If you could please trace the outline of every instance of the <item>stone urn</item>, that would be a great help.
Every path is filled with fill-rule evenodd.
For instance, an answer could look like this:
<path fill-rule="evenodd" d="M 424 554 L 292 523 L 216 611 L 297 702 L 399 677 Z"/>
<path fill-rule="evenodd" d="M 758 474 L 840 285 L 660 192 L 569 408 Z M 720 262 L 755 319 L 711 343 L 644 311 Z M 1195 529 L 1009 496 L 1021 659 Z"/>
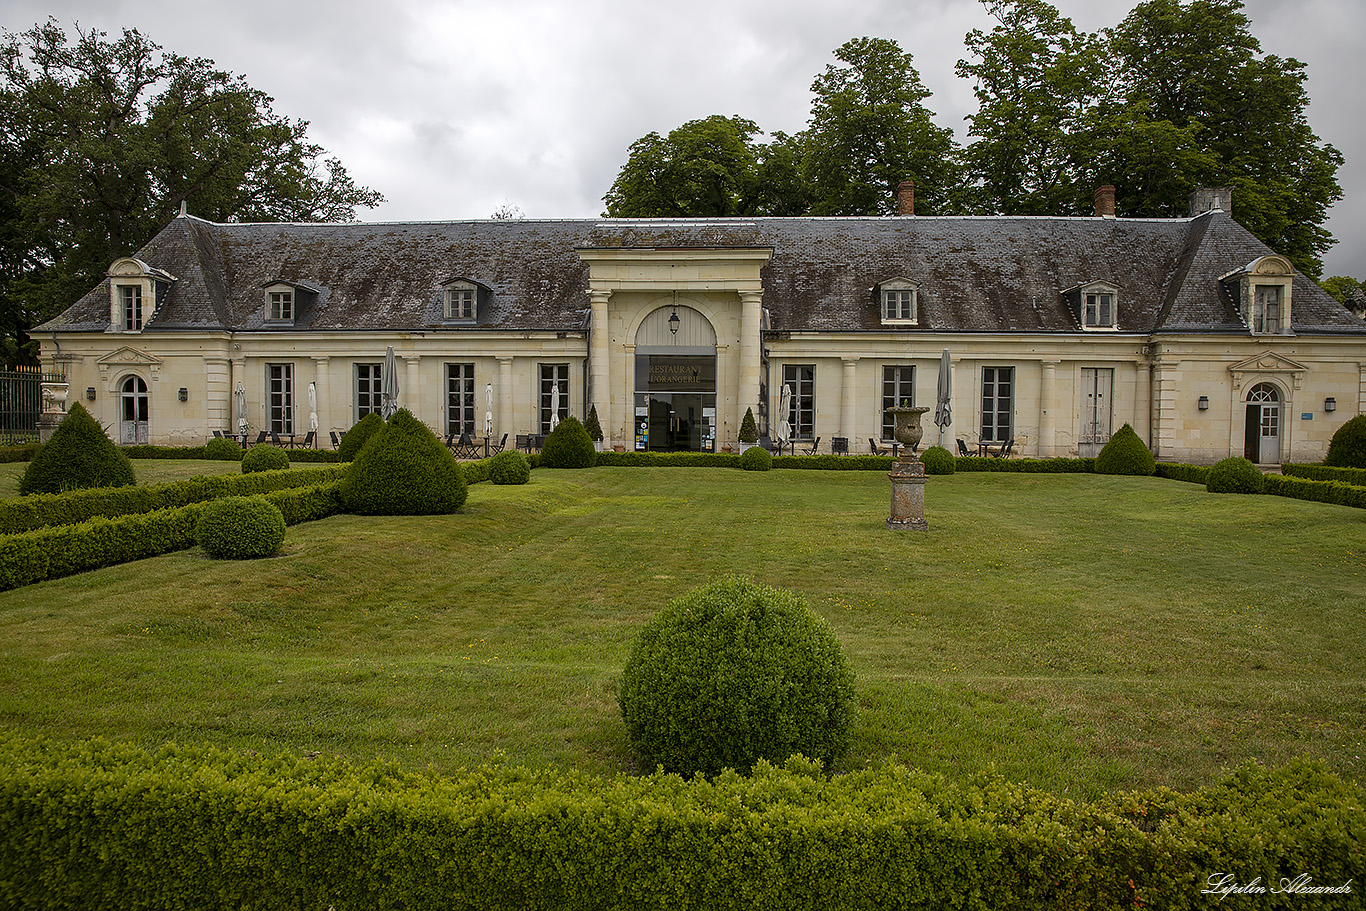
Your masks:
<path fill-rule="evenodd" d="M 924 517 L 924 489 L 926 481 L 924 466 L 914 451 L 918 447 L 924 432 L 920 422 L 923 414 L 931 409 L 927 407 L 895 406 L 887 410 L 895 419 L 894 437 L 904 447 L 888 477 L 891 483 L 891 513 L 885 524 L 889 530 L 926 530 L 929 526 Z"/>
<path fill-rule="evenodd" d="M 915 452 L 923 437 L 924 429 L 921 425 L 921 417 L 931 409 L 925 406 L 895 406 L 885 410 L 895 417 L 894 438 L 905 448 L 899 458 L 908 461 L 920 461 Z"/>

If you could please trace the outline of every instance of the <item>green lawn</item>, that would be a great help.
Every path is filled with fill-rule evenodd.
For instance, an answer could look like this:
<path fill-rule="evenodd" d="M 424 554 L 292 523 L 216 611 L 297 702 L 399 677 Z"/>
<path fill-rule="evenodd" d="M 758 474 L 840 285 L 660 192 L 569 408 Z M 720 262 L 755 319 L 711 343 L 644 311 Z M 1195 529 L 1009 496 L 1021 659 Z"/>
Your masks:
<path fill-rule="evenodd" d="M 215 561 L 193 550 L 0 594 L 0 726 L 61 737 L 109 736 L 142 742 L 209 740 L 230 747 L 383 756 L 447 771 L 503 754 L 512 762 L 582 767 L 603 774 L 632 767 L 613 683 L 639 627 L 666 600 L 720 573 L 741 573 L 801 592 L 833 624 L 857 670 L 861 709 L 847 768 L 889 759 L 957 776 L 994 768 L 1011 778 L 1074 795 L 1162 784 L 1186 788 L 1210 781 L 1221 767 L 1253 759 L 1275 764 L 1300 755 L 1320 758 L 1345 777 L 1361 781 L 1366 683 L 1366 512 L 1281 498 L 1208 495 L 1198 486 L 1156 479 L 980 473 L 931 478 L 926 492 L 929 532 L 887 532 L 889 486 L 884 473 L 609 468 L 584 471 L 537 470 L 524 488 L 475 484 L 462 514 L 435 518 L 336 517 L 290 529 L 280 557 L 244 563 Z"/>

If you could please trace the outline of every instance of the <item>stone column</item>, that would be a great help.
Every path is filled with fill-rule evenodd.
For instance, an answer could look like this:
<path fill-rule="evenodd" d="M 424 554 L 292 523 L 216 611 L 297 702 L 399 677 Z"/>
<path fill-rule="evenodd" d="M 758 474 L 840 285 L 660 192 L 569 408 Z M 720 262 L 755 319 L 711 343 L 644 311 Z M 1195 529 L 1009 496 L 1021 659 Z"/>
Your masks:
<path fill-rule="evenodd" d="M 406 366 L 406 389 L 401 388 L 399 401 L 400 407 L 406 408 L 413 416 L 422 421 L 420 389 L 420 357 L 414 356 L 403 356 Z M 439 420 L 438 427 L 444 426 L 444 420 Z"/>
<path fill-rule="evenodd" d="M 740 292 L 742 306 L 739 376 L 737 390 L 736 425 L 738 429 L 747 408 L 753 408 L 757 420 L 759 416 L 758 400 L 761 375 L 761 335 L 762 315 L 761 308 L 762 292 L 758 291 Z"/>
<path fill-rule="evenodd" d="M 614 434 L 611 406 L 611 383 L 608 303 L 611 291 L 590 291 L 591 311 L 591 326 L 590 373 L 592 385 L 590 403 L 596 407 L 598 419 L 604 435 L 603 447 L 610 448 Z"/>
<path fill-rule="evenodd" d="M 499 378 L 497 392 L 497 405 L 498 411 L 495 417 L 495 433 L 500 436 L 505 433 L 516 436 L 513 388 L 513 358 L 509 356 L 501 356 L 497 358 L 499 366 Z"/>
<path fill-rule="evenodd" d="M 328 434 L 333 428 L 330 409 L 330 386 L 329 382 L 330 360 L 329 356 L 314 356 L 313 360 L 314 364 L 314 377 L 317 399 L 317 410 L 319 426 L 319 437 L 318 446 L 323 449 L 324 440 L 330 445 Z M 342 429 L 350 429 L 348 425 Z"/>
<path fill-rule="evenodd" d="M 1058 361 L 1046 360 L 1041 363 L 1040 410 L 1039 422 L 1040 436 L 1038 451 L 1038 458 L 1050 458 L 1054 456 L 1055 435 L 1056 387 L 1055 380 Z"/>
<path fill-rule="evenodd" d="M 858 361 L 857 357 L 851 358 L 842 358 L 843 372 L 841 395 L 841 417 L 840 434 L 849 442 L 852 452 L 856 433 L 856 404 L 857 400 L 856 385 L 856 369 Z"/>

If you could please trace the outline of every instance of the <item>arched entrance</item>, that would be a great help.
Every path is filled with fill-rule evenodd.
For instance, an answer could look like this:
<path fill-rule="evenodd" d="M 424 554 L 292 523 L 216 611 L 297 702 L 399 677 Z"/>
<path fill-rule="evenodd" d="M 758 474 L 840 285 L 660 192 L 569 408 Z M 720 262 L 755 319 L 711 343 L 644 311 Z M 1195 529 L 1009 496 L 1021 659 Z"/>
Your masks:
<path fill-rule="evenodd" d="M 1280 443 L 1281 407 L 1279 390 L 1272 383 L 1259 383 L 1249 390 L 1246 405 L 1245 446 L 1244 457 L 1255 463 L 1279 462 L 1281 450 Z"/>
<path fill-rule="evenodd" d="M 139 376 L 130 376 L 120 385 L 120 442 L 125 445 L 146 444 L 148 440 L 148 423 L 149 401 L 147 386 Z"/>
<path fill-rule="evenodd" d="M 671 305 L 654 310 L 642 322 L 636 334 L 633 424 L 634 449 L 656 451 L 714 451 L 716 427 L 716 334 L 709 320 L 691 307 Z"/>

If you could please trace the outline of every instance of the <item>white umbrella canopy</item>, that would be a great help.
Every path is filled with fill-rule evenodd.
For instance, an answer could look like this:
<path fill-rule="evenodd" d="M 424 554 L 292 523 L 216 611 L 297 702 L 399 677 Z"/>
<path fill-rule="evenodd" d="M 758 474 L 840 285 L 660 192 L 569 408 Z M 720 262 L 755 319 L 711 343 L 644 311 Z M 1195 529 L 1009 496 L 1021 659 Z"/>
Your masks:
<path fill-rule="evenodd" d="M 309 430 L 316 433 L 319 427 L 319 420 L 317 412 L 317 394 L 315 382 L 310 382 L 308 389 L 309 423 Z"/>
<path fill-rule="evenodd" d="M 780 396 L 779 414 L 780 418 L 776 432 L 776 438 L 780 444 L 786 444 L 791 436 L 791 427 L 788 418 L 791 409 L 792 397 L 791 387 L 787 384 L 783 384 Z"/>
<path fill-rule="evenodd" d="M 951 384 L 952 380 L 950 352 L 946 347 L 942 352 L 938 379 L 937 402 L 934 420 L 935 424 L 939 426 L 942 441 L 944 429 L 952 422 L 951 407 Z"/>
<path fill-rule="evenodd" d="M 493 388 L 491 383 L 486 385 L 486 402 L 485 425 L 484 433 L 485 437 L 491 437 L 493 434 Z"/>
<path fill-rule="evenodd" d="M 559 422 L 560 399 L 559 382 L 552 382 L 551 397 L 551 415 L 549 425 L 552 433 Z"/>
<path fill-rule="evenodd" d="M 387 349 L 382 370 L 381 385 L 381 415 L 386 421 L 391 418 L 398 409 L 399 390 L 397 372 L 396 358 L 394 349 L 390 345 Z"/>
<path fill-rule="evenodd" d="M 249 422 L 247 417 L 246 398 L 245 390 L 243 384 L 239 381 L 234 391 L 235 407 L 237 415 L 237 425 L 238 433 L 244 435 L 248 432 Z"/>

